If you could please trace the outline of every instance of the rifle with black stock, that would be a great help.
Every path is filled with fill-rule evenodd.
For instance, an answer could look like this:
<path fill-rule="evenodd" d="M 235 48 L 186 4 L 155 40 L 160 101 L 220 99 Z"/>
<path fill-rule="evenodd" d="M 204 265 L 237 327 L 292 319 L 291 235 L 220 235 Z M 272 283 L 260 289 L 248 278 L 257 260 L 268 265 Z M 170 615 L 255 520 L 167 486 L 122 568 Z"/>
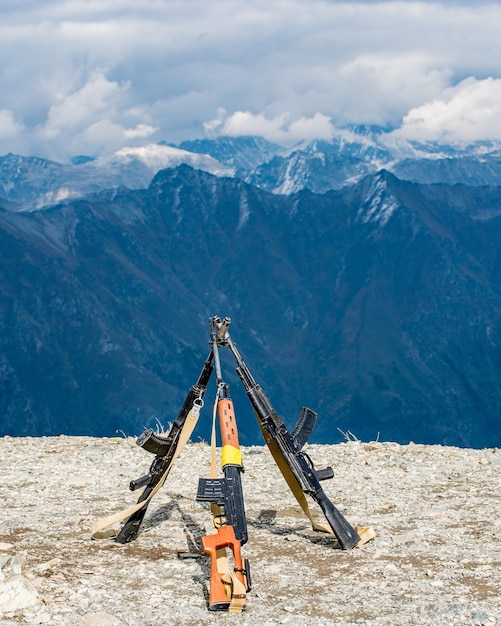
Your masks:
<path fill-rule="evenodd" d="M 198 412 L 203 404 L 203 398 L 213 370 L 213 352 L 211 351 L 204 364 L 198 379 L 189 391 L 178 415 L 172 425 L 167 435 L 156 434 L 152 429 L 147 429 L 136 439 L 136 444 L 156 456 L 155 457 L 147 474 L 130 482 L 129 487 L 131 491 L 145 487 L 139 498 L 138 503 L 144 502 L 146 503 L 129 517 L 116 537 L 115 541 L 123 544 L 128 543 L 135 539 L 145 515 L 149 504 L 149 499 L 155 490 L 165 479 L 169 473 L 176 456 L 179 452 L 180 438 L 188 418 L 192 412 L 198 417 Z"/>
<path fill-rule="evenodd" d="M 241 557 L 241 546 L 247 542 L 248 536 L 241 478 L 243 467 L 233 403 L 230 396 L 228 385 L 223 381 L 219 356 L 219 346 L 224 340 L 230 320 L 226 318 L 221 322 L 220 318 L 214 317 L 210 319 L 211 341 L 216 373 L 217 391 L 214 413 L 211 474 L 211 478 L 200 478 L 197 495 L 197 501 L 207 501 L 211 503 L 212 523 L 212 534 L 201 537 L 204 552 L 211 557 L 209 606 L 209 610 L 227 610 L 232 613 L 240 613 L 246 604 L 246 592 L 250 591 L 251 585 L 249 561 Z M 218 479 L 215 460 L 215 420 L 216 406 L 222 443 L 221 458 L 224 477 Z M 233 567 L 228 559 L 227 548 L 232 550 Z"/>
<path fill-rule="evenodd" d="M 264 438 L 279 468 L 297 500 L 312 523 L 313 529 L 324 532 L 332 532 L 336 537 L 342 549 L 349 550 L 356 546 L 361 540 L 360 535 L 328 498 L 320 485 L 320 481 L 333 477 L 333 472 L 331 467 L 316 471 L 310 457 L 302 450 L 315 423 L 317 414 L 311 410 L 303 407 L 295 427 L 291 434 L 281 417 L 277 413 L 264 392 L 254 379 L 228 332 L 225 333 L 225 343 L 230 349 L 237 363 L 236 371 L 244 387 L 257 419 Z M 316 523 L 311 514 L 304 494 L 308 494 L 319 504 L 331 529 Z"/>

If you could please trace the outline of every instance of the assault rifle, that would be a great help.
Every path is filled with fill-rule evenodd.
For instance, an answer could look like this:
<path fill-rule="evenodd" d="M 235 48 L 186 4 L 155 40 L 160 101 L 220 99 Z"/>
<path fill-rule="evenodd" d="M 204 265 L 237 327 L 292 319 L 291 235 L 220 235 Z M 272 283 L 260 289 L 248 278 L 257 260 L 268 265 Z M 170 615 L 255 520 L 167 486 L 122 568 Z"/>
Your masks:
<path fill-rule="evenodd" d="M 250 572 L 248 559 L 242 560 L 241 547 L 247 542 L 248 536 L 241 478 L 243 468 L 234 409 L 227 384 L 223 381 L 219 356 L 219 343 L 224 338 L 230 320 L 227 318 L 221 323 L 219 318 L 210 318 L 211 340 L 216 372 L 217 390 L 216 400 L 222 443 L 222 465 L 224 478 L 216 478 L 215 455 L 215 433 L 213 429 L 213 458 L 210 478 L 200 478 L 196 500 L 211 502 L 213 534 L 202 537 L 203 550 L 211 559 L 209 610 L 227 610 L 233 613 L 240 613 L 246 602 L 246 593 L 251 589 Z M 233 568 L 229 565 L 226 549 L 231 548 L 233 559 Z"/>
<path fill-rule="evenodd" d="M 356 546 L 361 540 L 360 535 L 328 498 L 320 485 L 320 481 L 333 477 L 333 470 L 329 467 L 319 471 L 315 469 L 309 456 L 302 450 L 315 423 L 317 414 L 309 409 L 303 407 L 296 425 L 291 434 L 281 417 L 277 413 L 264 392 L 256 382 L 232 340 L 227 330 L 224 337 L 224 342 L 230 349 L 237 363 L 236 371 L 243 385 L 256 416 L 263 436 L 279 468 L 305 513 L 310 519 L 315 530 L 330 532 L 328 528 L 315 523 L 310 513 L 304 494 L 308 494 L 319 504 L 332 531 L 342 548 L 347 550 Z"/>
<path fill-rule="evenodd" d="M 180 411 L 172 425 L 167 435 L 158 435 L 151 429 L 145 430 L 136 440 L 137 445 L 156 455 L 147 474 L 130 482 L 129 487 L 131 491 L 145 487 L 137 503 L 145 502 L 144 506 L 130 515 L 115 539 L 116 542 L 124 544 L 130 542 L 135 539 L 147 510 L 152 492 L 165 480 L 179 451 L 181 433 L 188 417 L 194 407 L 199 409 L 203 402 L 204 395 L 213 370 L 212 362 L 213 358 L 212 350 L 204 363 L 197 382 L 191 388 L 187 395 Z"/>

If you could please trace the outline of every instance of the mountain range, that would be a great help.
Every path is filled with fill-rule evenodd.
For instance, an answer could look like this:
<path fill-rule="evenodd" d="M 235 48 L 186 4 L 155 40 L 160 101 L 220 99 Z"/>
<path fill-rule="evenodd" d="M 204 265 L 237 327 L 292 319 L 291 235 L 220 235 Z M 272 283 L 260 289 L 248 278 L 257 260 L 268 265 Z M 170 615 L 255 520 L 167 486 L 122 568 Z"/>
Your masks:
<path fill-rule="evenodd" d="M 65 166 L 38 157 L 0 156 L 0 412 L 3 435 L 84 434 L 108 436 L 120 431 L 133 436 L 146 427 L 166 427 L 175 417 L 208 352 L 208 318 L 212 315 L 231 316 L 231 333 L 256 379 L 291 428 L 302 403 L 320 413 L 312 441 L 331 442 L 350 437 L 481 447 L 501 445 L 501 363 L 501 152 L 496 144 L 453 147 L 394 143 L 376 129 L 353 129 L 329 143 L 319 142 L 287 149 L 256 138 L 222 138 L 127 149 L 105 159 L 77 158 Z M 230 354 L 223 351 L 221 364 L 235 402 L 242 444 L 260 443 L 260 433 L 237 377 Z M 197 430 L 200 438 L 209 438 L 210 407 Z"/>
<path fill-rule="evenodd" d="M 224 137 L 186 141 L 177 146 L 162 143 L 133 148 L 123 148 L 108 156 L 97 158 L 81 155 L 64 164 L 37 157 L 26 157 L 10 154 L 0 157 L 0 198 L 11 203 L 11 209 L 32 211 L 106 189 L 116 189 L 122 186 L 131 189 L 146 189 L 158 171 L 184 164 L 215 175 L 233 177 L 275 194 L 289 195 L 305 189 L 319 194 L 351 185 L 382 169 L 392 172 L 400 179 L 423 183 L 466 184 L 472 186 L 501 185 L 501 142 L 481 142 L 465 145 L 427 144 L 402 140 L 379 128 L 362 126 L 343 130 L 330 141 L 315 141 L 286 148 L 257 137 Z"/>

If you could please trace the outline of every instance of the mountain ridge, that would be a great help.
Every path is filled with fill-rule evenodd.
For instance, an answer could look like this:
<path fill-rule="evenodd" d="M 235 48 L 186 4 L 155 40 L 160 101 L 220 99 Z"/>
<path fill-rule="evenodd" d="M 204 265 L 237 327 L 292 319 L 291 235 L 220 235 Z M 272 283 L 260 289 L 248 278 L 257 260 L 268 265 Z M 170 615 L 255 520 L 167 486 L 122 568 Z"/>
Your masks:
<path fill-rule="evenodd" d="M 197 169 L 221 176 L 234 177 L 272 193 L 290 195 L 305 189 L 320 193 L 349 186 L 382 169 L 392 171 L 401 179 L 424 183 L 443 182 L 449 184 L 466 183 L 472 186 L 496 186 L 501 184 L 501 143 L 479 142 L 468 145 L 447 145 L 404 141 L 381 129 L 358 127 L 338 131 L 330 141 L 313 141 L 286 148 L 257 137 L 220 137 L 187 141 L 175 146 L 163 142 L 137 147 L 124 147 L 113 154 L 96 159 L 80 155 L 65 165 L 37 157 L 25 157 L 10 154 L 0 158 L 0 197 L 11 202 L 13 210 L 37 210 L 67 199 L 77 198 L 106 189 L 114 189 L 123 186 L 133 189 L 146 189 L 158 171 L 185 163 Z"/>
<path fill-rule="evenodd" d="M 291 428 L 302 403 L 320 412 L 314 442 L 335 442 L 347 430 L 368 441 L 375 438 L 478 447 L 498 445 L 501 353 L 501 256 L 499 248 L 501 188 L 429 185 L 403 181 L 384 169 L 351 186 L 316 195 L 307 189 L 288 196 L 272 194 L 233 177 L 220 177 L 183 165 L 158 172 L 146 190 L 112 189 L 30 213 L 0 209 L 1 301 L 1 406 L 5 434 L 114 434 L 118 429 L 136 435 L 145 427 L 173 420 L 206 355 L 209 315 L 231 316 L 232 334 L 255 376 Z M 239 411 L 243 444 L 259 441 L 258 430 L 230 360 L 224 355 L 224 367 Z"/>

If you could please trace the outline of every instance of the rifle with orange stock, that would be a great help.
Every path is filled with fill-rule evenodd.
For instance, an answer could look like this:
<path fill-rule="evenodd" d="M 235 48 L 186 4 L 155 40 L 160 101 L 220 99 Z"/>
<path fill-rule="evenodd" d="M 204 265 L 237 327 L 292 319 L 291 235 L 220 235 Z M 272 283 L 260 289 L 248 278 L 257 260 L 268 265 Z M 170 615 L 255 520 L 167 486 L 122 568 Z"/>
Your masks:
<path fill-rule="evenodd" d="M 363 539 L 328 498 L 320 485 L 320 481 L 333 477 L 332 467 L 316 470 L 309 456 L 302 450 L 315 423 L 317 414 L 303 406 L 296 425 L 291 434 L 282 419 L 275 410 L 264 392 L 256 382 L 227 331 L 224 338 L 235 358 L 237 365 L 236 371 L 244 387 L 257 419 L 266 443 L 284 477 L 303 510 L 312 523 L 313 529 L 334 534 L 342 548 L 347 550 L 356 546 Z M 319 504 L 330 527 L 315 522 L 309 509 L 305 494 L 309 495 Z"/>
<path fill-rule="evenodd" d="M 224 477 L 218 479 L 215 465 L 215 422 L 213 429 L 213 457 L 210 478 L 200 478 L 196 500 L 211 502 L 212 524 L 213 533 L 202 538 L 203 551 L 211 557 L 209 610 L 227 610 L 233 613 L 240 613 L 246 603 L 246 594 L 251 588 L 249 561 L 241 557 L 241 546 L 245 544 L 248 538 L 241 477 L 243 471 L 242 458 L 239 446 L 238 433 L 233 403 L 230 396 L 228 384 L 223 382 L 219 357 L 219 344 L 224 340 L 230 319 L 226 318 L 223 322 L 218 318 L 211 318 L 210 323 L 212 350 L 214 357 L 217 385 L 217 392 L 214 415 L 217 407 L 222 444 L 222 465 Z M 227 548 L 231 549 L 233 564 L 228 560 Z"/>

